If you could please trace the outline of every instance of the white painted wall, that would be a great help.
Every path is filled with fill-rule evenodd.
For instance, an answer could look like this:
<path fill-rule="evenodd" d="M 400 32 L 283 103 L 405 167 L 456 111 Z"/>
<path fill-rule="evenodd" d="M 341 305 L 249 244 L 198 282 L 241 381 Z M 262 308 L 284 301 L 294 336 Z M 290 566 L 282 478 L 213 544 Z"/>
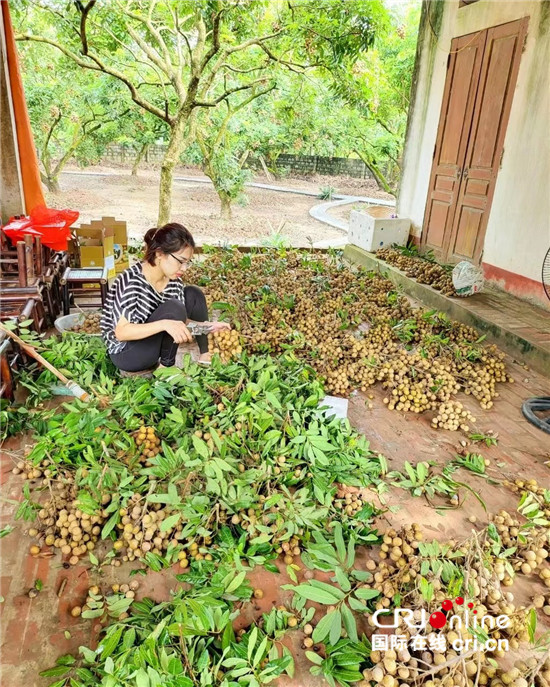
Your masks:
<path fill-rule="evenodd" d="M 419 39 L 425 41 L 422 50 L 413 116 L 410 121 L 404 157 L 402 182 L 398 202 L 398 214 L 412 219 L 413 235 L 420 237 L 426 201 L 446 75 L 446 64 L 452 38 L 529 16 L 527 40 L 521 62 L 504 144 L 504 153 L 496 184 L 485 240 L 483 262 L 540 282 L 542 260 L 550 244 L 550 16 L 543 17 L 544 3 L 539 0 L 525 0 L 507 1 L 483 0 L 459 9 L 458 0 L 445 0 L 444 13 L 434 56 L 427 47 L 432 32 L 428 24 Z M 433 70 L 430 74 L 430 62 L 433 57 Z"/>

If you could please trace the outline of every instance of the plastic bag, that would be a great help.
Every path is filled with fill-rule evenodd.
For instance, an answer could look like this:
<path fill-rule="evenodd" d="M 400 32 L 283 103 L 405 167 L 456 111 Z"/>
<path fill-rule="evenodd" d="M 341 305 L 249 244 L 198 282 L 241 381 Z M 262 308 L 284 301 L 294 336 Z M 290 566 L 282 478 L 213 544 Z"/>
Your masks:
<path fill-rule="evenodd" d="M 71 234 L 70 227 L 79 218 L 79 212 L 67 209 L 63 210 L 52 209 L 44 206 L 39 206 L 31 212 L 29 217 L 11 220 L 9 224 L 2 229 L 14 245 L 17 241 L 24 240 L 25 235 L 39 236 L 43 245 L 57 251 L 66 251 Z"/>
<path fill-rule="evenodd" d="M 454 268 L 452 272 L 452 281 L 457 295 L 462 296 L 470 296 L 482 290 L 484 284 L 484 280 L 482 268 L 474 265 L 466 261 L 460 261 Z"/>

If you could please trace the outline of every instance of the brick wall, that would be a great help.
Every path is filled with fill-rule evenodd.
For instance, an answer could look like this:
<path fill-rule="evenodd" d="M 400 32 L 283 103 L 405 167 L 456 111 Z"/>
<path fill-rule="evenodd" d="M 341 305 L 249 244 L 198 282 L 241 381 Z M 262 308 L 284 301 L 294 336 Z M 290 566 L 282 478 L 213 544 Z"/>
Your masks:
<path fill-rule="evenodd" d="M 300 156 L 288 154 L 280 154 L 277 160 L 277 168 L 286 170 L 290 173 L 304 174 L 304 175 L 317 173 L 321 175 L 331 175 L 335 176 L 342 175 L 358 178 L 367 178 L 371 176 L 366 166 L 360 159 L 333 157 L 309 156 Z"/>
<path fill-rule="evenodd" d="M 348 176 L 356 178 L 370 178 L 371 174 L 364 163 L 360 159 L 284 154 L 278 156 L 276 165 L 279 170 L 284 171 L 288 174 L 309 175 L 315 174 L 335 176 Z M 114 144 L 107 148 L 103 157 L 103 162 L 109 162 L 119 165 L 131 165 L 135 160 L 138 153 L 138 148 L 133 148 L 127 145 Z M 160 164 L 164 156 L 165 145 L 150 145 L 143 161 L 154 164 Z M 249 157 L 249 165 L 254 168 L 261 169 L 259 161 Z"/>
<path fill-rule="evenodd" d="M 112 144 L 106 148 L 102 161 L 107 162 L 124 165 L 125 164 L 132 164 L 135 160 L 139 152 L 139 148 L 134 148 L 128 145 Z M 165 145 L 152 144 L 148 148 L 143 161 L 150 163 L 161 163 L 165 152 Z"/>

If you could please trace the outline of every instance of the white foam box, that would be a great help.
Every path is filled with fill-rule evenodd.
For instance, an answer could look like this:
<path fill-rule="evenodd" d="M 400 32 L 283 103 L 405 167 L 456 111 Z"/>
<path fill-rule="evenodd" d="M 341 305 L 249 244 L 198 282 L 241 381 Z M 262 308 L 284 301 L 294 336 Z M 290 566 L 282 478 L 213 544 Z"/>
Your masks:
<path fill-rule="evenodd" d="M 396 217 L 394 208 L 379 206 L 374 206 L 365 210 L 352 210 L 350 215 L 348 239 L 350 243 L 372 253 L 381 248 L 390 247 L 395 244 L 400 245 L 407 245 L 411 224 L 410 219 Z"/>
<path fill-rule="evenodd" d="M 348 410 L 348 399 L 344 398 L 326 395 L 320 403 L 320 407 L 325 409 L 323 413 L 327 419 L 330 419 L 336 417 L 340 419 L 346 419 Z"/>

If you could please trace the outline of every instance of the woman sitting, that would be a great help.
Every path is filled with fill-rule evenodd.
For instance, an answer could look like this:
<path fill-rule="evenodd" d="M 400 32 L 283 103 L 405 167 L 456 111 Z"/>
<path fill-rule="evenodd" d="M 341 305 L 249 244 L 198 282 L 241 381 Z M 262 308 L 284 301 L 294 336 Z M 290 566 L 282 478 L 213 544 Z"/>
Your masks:
<path fill-rule="evenodd" d="M 209 323 L 206 299 L 202 291 L 196 286 L 185 286 L 180 279 L 191 263 L 195 245 L 193 237 L 185 227 L 177 223 L 169 223 L 157 229 L 149 229 L 144 238 L 146 249 L 144 261 L 133 265 L 118 276 L 110 289 L 104 306 L 101 324 L 101 332 L 111 359 L 120 370 L 134 372 L 150 369 L 158 364 L 162 367 L 174 366 L 179 343 L 192 342 L 193 337 L 185 323 L 192 321 L 208 324 L 213 332 L 231 328 L 228 323 Z M 199 362 L 208 363 L 209 359 L 207 334 L 196 335 L 200 354 Z"/>

